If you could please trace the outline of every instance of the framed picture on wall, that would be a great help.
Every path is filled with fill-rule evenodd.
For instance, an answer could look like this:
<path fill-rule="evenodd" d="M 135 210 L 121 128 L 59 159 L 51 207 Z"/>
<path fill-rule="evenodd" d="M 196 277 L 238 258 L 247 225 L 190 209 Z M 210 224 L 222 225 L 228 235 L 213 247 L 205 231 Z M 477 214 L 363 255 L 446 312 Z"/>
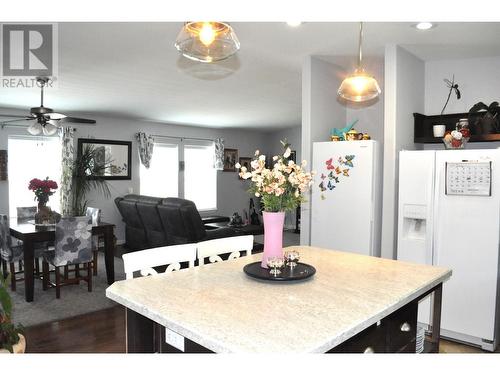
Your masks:
<path fill-rule="evenodd" d="M 223 171 L 235 172 L 236 171 L 235 166 L 238 160 L 238 150 L 236 149 L 231 149 L 225 148 L 224 151 L 224 166 Z"/>
<path fill-rule="evenodd" d="M 247 171 L 251 171 L 251 164 L 252 158 L 248 157 L 240 157 L 239 159 L 239 163 L 242 167 L 246 167 L 247 169 Z M 242 178 L 240 177 L 239 177 L 240 179 Z"/>

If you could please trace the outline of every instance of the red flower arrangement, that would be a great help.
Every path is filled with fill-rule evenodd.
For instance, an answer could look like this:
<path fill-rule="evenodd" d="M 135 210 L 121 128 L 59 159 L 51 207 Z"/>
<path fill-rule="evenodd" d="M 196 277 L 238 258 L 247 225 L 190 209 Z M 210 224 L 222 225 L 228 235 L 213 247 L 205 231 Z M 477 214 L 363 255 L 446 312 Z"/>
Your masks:
<path fill-rule="evenodd" d="M 28 189 L 31 190 L 35 193 L 35 198 L 39 203 L 39 207 L 40 205 L 44 206 L 49 200 L 49 196 L 53 195 L 58 187 L 57 183 L 55 181 L 51 180 L 47 177 L 44 181 L 37 178 L 32 179 L 29 183 Z"/>

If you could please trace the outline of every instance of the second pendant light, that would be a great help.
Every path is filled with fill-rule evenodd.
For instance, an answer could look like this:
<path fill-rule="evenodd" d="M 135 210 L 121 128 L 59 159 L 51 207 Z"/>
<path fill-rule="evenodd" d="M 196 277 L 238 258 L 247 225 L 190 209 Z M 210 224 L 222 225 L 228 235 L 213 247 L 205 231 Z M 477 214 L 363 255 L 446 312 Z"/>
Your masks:
<path fill-rule="evenodd" d="M 363 23 L 360 21 L 359 34 L 359 45 L 358 64 L 354 73 L 346 77 L 341 84 L 338 90 L 338 95 L 344 99 L 355 102 L 364 102 L 376 98 L 381 92 L 379 85 L 375 78 L 365 72 L 365 71 L 362 67 L 362 47 L 363 27 Z"/>

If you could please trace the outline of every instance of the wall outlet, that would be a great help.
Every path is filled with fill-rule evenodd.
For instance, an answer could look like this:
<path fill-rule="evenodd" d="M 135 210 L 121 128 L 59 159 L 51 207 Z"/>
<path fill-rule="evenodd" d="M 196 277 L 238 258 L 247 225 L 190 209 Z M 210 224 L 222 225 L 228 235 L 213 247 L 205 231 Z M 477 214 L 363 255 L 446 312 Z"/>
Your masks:
<path fill-rule="evenodd" d="M 129 194 L 133 194 L 134 189 L 132 188 L 134 187 L 128 187 L 128 192 Z"/>
<path fill-rule="evenodd" d="M 185 340 L 183 336 L 165 327 L 165 342 L 183 352 L 185 351 Z"/>

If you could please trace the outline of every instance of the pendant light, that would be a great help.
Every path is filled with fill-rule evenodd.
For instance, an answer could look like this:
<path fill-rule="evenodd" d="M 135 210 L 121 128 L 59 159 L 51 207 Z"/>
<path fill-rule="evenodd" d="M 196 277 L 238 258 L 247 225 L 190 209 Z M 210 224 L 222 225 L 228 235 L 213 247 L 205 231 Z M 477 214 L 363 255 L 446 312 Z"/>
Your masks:
<path fill-rule="evenodd" d="M 338 95 L 344 99 L 356 102 L 364 102 L 376 98 L 381 92 L 380 88 L 375 78 L 366 73 L 362 66 L 362 47 L 363 25 L 360 21 L 359 36 L 359 46 L 358 65 L 354 73 L 346 77 L 341 84 L 338 90 Z"/>
<path fill-rule="evenodd" d="M 232 28 L 228 23 L 222 22 L 186 22 L 176 39 L 175 46 L 182 55 L 189 59 L 201 62 L 209 63 L 226 59 L 236 53 L 240 47 L 240 43 Z"/>

